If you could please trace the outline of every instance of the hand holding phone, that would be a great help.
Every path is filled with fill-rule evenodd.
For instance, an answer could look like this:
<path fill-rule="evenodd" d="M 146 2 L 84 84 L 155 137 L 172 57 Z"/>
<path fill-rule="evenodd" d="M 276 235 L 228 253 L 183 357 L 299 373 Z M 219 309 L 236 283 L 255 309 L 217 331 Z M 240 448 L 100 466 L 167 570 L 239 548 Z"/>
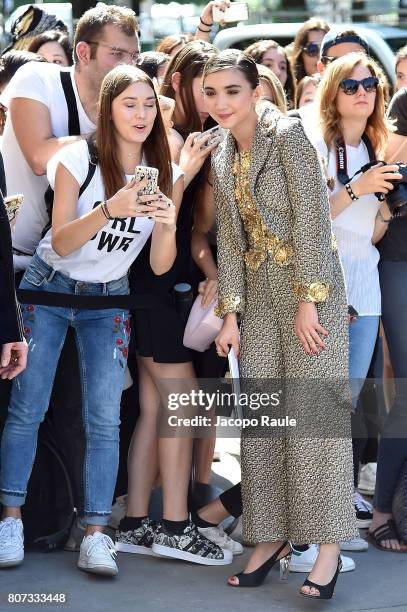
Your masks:
<path fill-rule="evenodd" d="M 203 150 L 212 145 L 216 143 L 219 144 L 223 138 L 224 134 L 223 130 L 219 126 L 215 126 L 197 135 L 194 139 L 194 144 L 202 140 L 202 145 L 199 149 Z"/>
<path fill-rule="evenodd" d="M 147 183 L 140 191 L 140 195 L 151 195 L 155 193 L 157 189 L 158 183 L 158 176 L 159 172 L 157 168 L 150 167 L 144 166 L 136 166 L 133 180 L 138 183 L 145 178 L 147 179 Z"/>
<path fill-rule="evenodd" d="M 248 4 L 245 2 L 232 2 L 229 7 L 222 10 L 215 6 L 214 6 L 212 11 L 213 17 L 213 21 L 216 23 L 224 22 L 226 23 L 230 23 L 248 20 L 249 16 L 248 13 Z"/>

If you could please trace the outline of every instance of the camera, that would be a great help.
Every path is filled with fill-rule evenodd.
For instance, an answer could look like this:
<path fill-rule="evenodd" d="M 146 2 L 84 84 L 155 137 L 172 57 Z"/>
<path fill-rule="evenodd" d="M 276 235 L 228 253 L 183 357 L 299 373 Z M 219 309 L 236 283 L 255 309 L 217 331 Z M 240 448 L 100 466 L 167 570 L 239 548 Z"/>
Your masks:
<path fill-rule="evenodd" d="M 375 192 L 375 195 L 380 202 L 384 201 L 386 199 L 391 214 L 396 218 L 407 216 L 407 165 L 401 162 L 395 162 L 390 165 L 394 165 L 398 166 L 398 172 L 402 175 L 402 179 L 389 179 L 389 182 L 392 183 L 394 188 L 387 195 L 380 192 Z M 376 161 L 372 161 L 361 168 L 359 172 L 365 172 L 378 163 Z M 389 165 L 384 162 L 383 165 Z"/>
<path fill-rule="evenodd" d="M 401 162 L 394 162 L 398 167 L 398 171 L 402 176 L 403 178 L 389 181 L 394 185 L 394 189 L 386 195 L 386 199 L 390 211 L 394 217 L 403 217 L 407 215 L 407 165 Z"/>

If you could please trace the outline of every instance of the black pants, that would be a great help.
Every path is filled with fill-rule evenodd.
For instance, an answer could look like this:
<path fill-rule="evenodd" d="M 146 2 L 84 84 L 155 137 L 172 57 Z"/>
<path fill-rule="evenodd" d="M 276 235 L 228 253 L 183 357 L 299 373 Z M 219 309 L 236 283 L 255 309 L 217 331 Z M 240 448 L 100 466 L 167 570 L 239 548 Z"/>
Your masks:
<path fill-rule="evenodd" d="M 382 435 L 379 445 L 377 475 L 374 507 L 380 512 L 391 512 L 393 496 L 400 474 L 403 463 L 407 460 L 407 288 L 407 261 L 381 261 L 379 265 L 379 269 L 382 298 L 382 320 L 394 373 L 396 394 L 394 403 L 388 416 L 385 421 Z"/>

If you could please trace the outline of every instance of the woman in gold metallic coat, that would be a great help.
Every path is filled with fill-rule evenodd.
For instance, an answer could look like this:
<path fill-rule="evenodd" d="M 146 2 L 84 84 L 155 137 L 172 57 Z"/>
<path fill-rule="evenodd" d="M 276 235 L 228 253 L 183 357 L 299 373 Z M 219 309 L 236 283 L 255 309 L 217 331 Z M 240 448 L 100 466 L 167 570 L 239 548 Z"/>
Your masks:
<path fill-rule="evenodd" d="M 326 183 L 317 153 L 308 140 L 300 122 L 283 116 L 267 103 L 258 108 L 260 93 L 257 70 L 253 61 L 239 51 L 227 50 L 210 59 L 204 69 L 203 86 L 206 109 L 229 134 L 213 156 L 212 168 L 217 211 L 219 282 L 218 314 L 224 318 L 224 325 L 216 341 L 218 353 L 225 357 L 231 345 L 239 354 L 242 380 L 251 388 L 274 381 L 284 388 L 284 414 L 297 417 L 297 431 L 273 433 L 261 426 L 244 429 L 242 437 L 242 486 L 244 539 L 256 546 L 245 570 L 228 581 L 231 586 L 259 586 L 276 560 L 289 556 L 289 541 L 320 544 L 320 551 L 312 572 L 301 589 L 302 594 L 323 599 L 331 598 L 340 568 L 339 541 L 352 539 L 356 533 L 352 493 L 352 457 L 350 433 L 350 398 L 348 386 L 348 322 L 346 296 L 342 271 L 331 228 Z M 239 314 L 241 319 L 240 336 L 237 320 Z"/>

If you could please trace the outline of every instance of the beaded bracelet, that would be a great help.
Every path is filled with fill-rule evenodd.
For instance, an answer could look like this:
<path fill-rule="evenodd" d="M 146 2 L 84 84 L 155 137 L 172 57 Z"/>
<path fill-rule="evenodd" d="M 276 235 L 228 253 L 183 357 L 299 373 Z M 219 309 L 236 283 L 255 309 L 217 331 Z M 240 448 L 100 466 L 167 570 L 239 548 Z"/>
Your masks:
<path fill-rule="evenodd" d="M 202 20 L 201 16 L 200 19 L 200 21 L 204 26 L 209 27 L 211 28 L 213 25 L 213 23 L 209 24 L 208 24 Z"/>
<path fill-rule="evenodd" d="M 352 201 L 355 201 L 359 199 L 358 196 L 355 195 L 350 185 L 350 183 L 347 183 L 345 186 L 347 192 Z"/>

